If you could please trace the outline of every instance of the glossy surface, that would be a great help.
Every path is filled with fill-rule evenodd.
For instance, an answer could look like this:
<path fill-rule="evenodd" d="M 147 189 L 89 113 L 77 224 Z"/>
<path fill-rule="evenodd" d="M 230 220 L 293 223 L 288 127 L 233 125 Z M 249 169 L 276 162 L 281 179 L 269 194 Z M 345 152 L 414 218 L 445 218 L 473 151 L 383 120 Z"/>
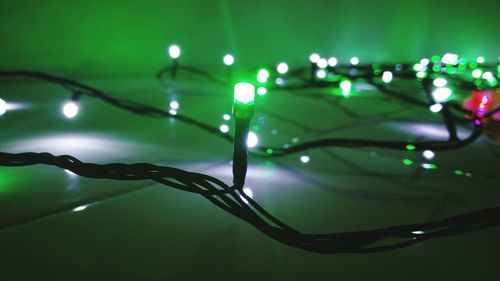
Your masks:
<path fill-rule="evenodd" d="M 75 280 L 256 280 L 364 280 L 368 279 L 385 280 L 491 280 L 497 271 L 494 265 L 500 259 L 499 227 L 452 237 L 430 240 L 411 247 L 388 252 L 359 255 L 349 254 L 327 255 L 310 253 L 280 244 L 215 206 L 201 196 L 173 189 L 148 181 L 127 182 L 82 178 L 55 167 L 37 166 L 17 168 L 0 167 L 0 217 L 1 279 L 10 280 L 70 279 Z M 421 152 L 374 149 L 318 149 L 277 159 L 266 159 L 250 156 L 246 191 L 270 212 L 300 230 L 308 233 L 357 231 L 401 224 L 423 222 L 498 205 L 500 176 L 498 172 L 500 149 L 483 136 L 475 143 L 463 150 L 435 153 L 433 160 L 425 159 Z M 0 96 L 10 103 L 18 104 L 21 109 L 8 111 L 0 118 L 1 150 L 8 152 L 47 152 L 73 155 L 83 161 L 96 163 L 143 162 L 175 167 L 208 174 L 231 183 L 232 144 L 171 118 L 157 119 L 134 115 L 88 97 L 81 98 L 79 115 L 72 119 L 65 118 L 59 108 L 71 97 L 62 88 L 34 81 L 9 80 L 1 83 Z M 259 144 L 281 145 L 330 136 L 412 140 L 423 139 L 446 139 L 447 134 L 438 114 L 401 103 L 375 92 L 353 93 L 348 99 L 333 95 L 327 102 L 297 96 L 281 91 L 270 91 L 266 96 L 258 96 L 256 112 L 250 128 L 259 136 Z M 191 84 L 182 75 L 173 88 L 163 89 L 153 78 L 92 79 L 84 81 L 115 96 L 128 98 L 168 109 L 172 100 L 178 101 L 178 112 L 218 126 L 225 124 L 234 132 L 233 121 L 225 115 L 231 113 L 232 93 L 227 89 L 198 81 Z M 462 126 L 458 132 L 463 136 L 469 131 Z"/>

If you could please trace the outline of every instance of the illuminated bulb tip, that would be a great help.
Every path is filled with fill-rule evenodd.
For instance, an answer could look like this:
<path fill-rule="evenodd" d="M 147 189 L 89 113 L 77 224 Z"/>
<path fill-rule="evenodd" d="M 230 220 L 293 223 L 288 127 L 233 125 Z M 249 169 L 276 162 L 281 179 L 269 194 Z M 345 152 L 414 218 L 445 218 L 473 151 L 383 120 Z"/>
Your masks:
<path fill-rule="evenodd" d="M 262 96 L 262 95 L 266 95 L 267 93 L 267 89 L 264 87 L 260 87 L 257 89 L 257 93 Z"/>
<path fill-rule="evenodd" d="M 482 78 L 486 80 L 488 80 L 493 79 L 493 75 L 492 72 L 491 72 L 487 71 L 489 72 L 485 72 L 482 74 Z"/>
<path fill-rule="evenodd" d="M 440 77 L 433 80 L 433 85 L 437 87 L 443 87 L 447 85 L 447 80 L 443 78 Z"/>
<path fill-rule="evenodd" d="M 258 142 L 258 138 L 256 134 L 253 132 L 249 132 L 247 138 L 247 146 L 248 148 L 252 148 L 256 146 L 257 146 Z"/>
<path fill-rule="evenodd" d="M 257 77 L 257 81 L 260 83 L 266 83 L 270 75 L 269 71 L 265 69 L 260 69 L 258 72 Z"/>
<path fill-rule="evenodd" d="M 452 93 L 451 89 L 443 87 L 444 88 L 439 88 L 435 89 L 432 93 L 432 96 L 435 102 L 438 103 L 445 102 L 451 97 Z"/>
<path fill-rule="evenodd" d="M 429 108 L 431 112 L 436 113 L 440 112 L 441 111 L 443 107 L 442 104 L 438 103 L 431 105 Z"/>
<path fill-rule="evenodd" d="M 0 116 L 4 115 L 7 109 L 7 105 L 6 102 L 2 99 L 0 99 Z"/>
<path fill-rule="evenodd" d="M 179 46 L 177 45 L 171 45 L 168 50 L 169 55 L 172 59 L 176 59 L 180 57 L 181 53 L 181 50 Z"/>
<path fill-rule="evenodd" d="M 360 62 L 358 57 L 353 57 L 350 59 L 350 63 L 353 65 L 358 65 L 359 63 Z"/>
<path fill-rule="evenodd" d="M 328 63 L 326 59 L 322 58 L 317 61 L 317 65 L 318 67 L 323 69 L 327 67 L 328 65 Z"/>
<path fill-rule="evenodd" d="M 287 64 L 283 62 L 278 64 L 277 69 L 278 73 L 282 74 L 286 74 L 288 72 L 289 68 Z"/>
<path fill-rule="evenodd" d="M 170 105 L 170 109 L 177 110 L 179 107 L 180 106 L 178 102 L 176 101 L 172 101 L 171 103 L 170 101 L 169 107 Z"/>
<path fill-rule="evenodd" d="M 255 93 L 255 89 L 254 85 L 244 82 L 240 82 L 242 83 L 237 83 L 234 88 L 234 98 L 235 102 L 239 103 L 248 104 L 252 104 L 254 103 Z"/>
<path fill-rule="evenodd" d="M 424 66 L 427 66 L 430 62 L 430 60 L 428 58 L 424 58 L 420 60 L 420 64 Z"/>
<path fill-rule="evenodd" d="M 481 56 L 479 57 L 477 57 L 476 61 L 477 63 L 481 64 L 485 62 L 485 58 Z"/>
<path fill-rule="evenodd" d="M 393 77 L 393 76 L 392 72 L 388 71 L 384 71 L 382 75 L 382 81 L 385 83 L 390 83 L 392 81 Z"/>
<path fill-rule="evenodd" d="M 226 66 L 231 66 L 234 62 L 234 57 L 232 55 L 228 54 L 223 57 L 223 61 Z"/>
<path fill-rule="evenodd" d="M 317 63 L 319 61 L 320 57 L 317 53 L 314 53 L 310 55 L 309 58 L 310 62 L 313 63 Z"/>
<path fill-rule="evenodd" d="M 348 96 L 350 93 L 352 85 L 350 81 L 349 80 L 345 80 L 340 83 L 340 87 L 344 96 Z"/>
<path fill-rule="evenodd" d="M 174 109 L 170 109 L 169 112 L 169 114 L 173 116 L 177 115 L 177 111 Z"/>
<path fill-rule="evenodd" d="M 473 79 L 474 78 L 480 78 L 482 74 L 482 70 L 480 69 L 474 69 L 472 72 Z"/>
<path fill-rule="evenodd" d="M 300 158 L 300 161 L 305 164 L 309 162 L 310 161 L 310 157 L 306 155 L 302 155 Z"/>
<path fill-rule="evenodd" d="M 332 57 L 328 59 L 328 65 L 331 67 L 333 67 L 337 65 L 338 61 L 335 57 Z"/>
<path fill-rule="evenodd" d="M 424 150 L 422 154 L 424 158 L 428 160 L 432 160 L 435 156 L 435 153 L 433 151 L 429 150 Z"/>
<path fill-rule="evenodd" d="M 222 133 L 227 133 L 229 130 L 229 126 L 224 124 L 219 127 L 219 128 Z"/>
<path fill-rule="evenodd" d="M 228 114 L 224 114 L 223 117 L 224 120 L 229 121 L 231 118 L 232 117 Z"/>
<path fill-rule="evenodd" d="M 63 114 L 68 118 L 74 118 L 78 113 L 79 109 L 78 105 L 74 102 L 67 102 L 63 107 Z"/>
<path fill-rule="evenodd" d="M 316 75 L 319 79 L 323 79 L 326 78 L 327 74 L 325 70 L 321 69 L 317 71 Z"/>

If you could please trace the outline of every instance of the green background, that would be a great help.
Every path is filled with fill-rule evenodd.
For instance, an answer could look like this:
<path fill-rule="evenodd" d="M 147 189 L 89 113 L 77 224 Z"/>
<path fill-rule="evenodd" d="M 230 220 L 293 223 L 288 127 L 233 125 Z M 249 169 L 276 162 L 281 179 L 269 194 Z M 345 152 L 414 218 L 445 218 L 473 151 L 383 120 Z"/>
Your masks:
<path fill-rule="evenodd" d="M 335 0 L 292 1 L 276 0 L 235 1 L 223 0 L 145 1 L 33 1 L 4 1 L 0 1 L 0 69 L 26 68 L 61 72 L 74 75 L 106 75 L 151 74 L 166 63 L 165 49 L 167 44 L 177 42 L 183 47 L 183 63 L 209 65 L 219 65 L 225 52 L 235 53 L 239 64 L 246 67 L 274 63 L 284 60 L 296 65 L 304 63 L 311 52 L 316 51 L 326 56 L 334 55 L 344 61 L 356 54 L 362 61 L 406 61 L 445 52 L 455 52 L 465 56 L 485 55 L 489 60 L 497 60 L 500 40 L 499 33 L 498 0 L 459 1 L 455 0 L 436 1 L 432 0 L 407 1 L 389 0 Z"/>

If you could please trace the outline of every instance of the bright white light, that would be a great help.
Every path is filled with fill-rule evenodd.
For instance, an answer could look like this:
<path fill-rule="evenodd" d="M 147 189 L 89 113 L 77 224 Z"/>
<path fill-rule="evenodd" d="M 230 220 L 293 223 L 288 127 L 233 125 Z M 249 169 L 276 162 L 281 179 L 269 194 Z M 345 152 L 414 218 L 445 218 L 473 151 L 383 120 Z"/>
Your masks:
<path fill-rule="evenodd" d="M 326 59 L 324 58 L 322 58 L 317 61 L 317 66 L 322 69 L 326 68 L 328 65 L 328 63 Z"/>
<path fill-rule="evenodd" d="M 228 114 L 224 114 L 223 117 L 224 120 L 229 121 L 231 118 L 232 117 Z"/>
<path fill-rule="evenodd" d="M 179 104 L 177 101 L 171 101 L 169 105 L 171 109 L 176 110 L 178 109 L 180 105 Z"/>
<path fill-rule="evenodd" d="M 311 63 L 317 63 L 320 58 L 319 54 L 315 53 L 314 53 L 310 55 L 309 59 Z"/>
<path fill-rule="evenodd" d="M 325 78 L 327 74 L 325 70 L 321 69 L 316 72 L 316 76 L 320 79 L 324 79 Z"/>
<path fill-rule="evenodd" d="M 426 233 L 423 231 L 413 231 L 412 234 L 421 235 Z"/>
<path fill-rule="evenodd" d="M 177 115 L 177 111 L 174 109 L 170 109 L 169 112 L 170 115 L 175 115 L 173 116 Z"/>
<path fill-rule="evenodd" d="M 350 63 L 353 65 L 358 65 L 359 63 L 360 62 L 358 57 L 353 57 L 350 59 Z"/>
<path fill-rule="evenodd" d="M 435 156 L 435 153 L 433 151 L 429 150 L 424 150 L 422 154 L 424 158 L 428 160 L 432 160 Z"/>
<path fill-rule="evenodd" d="M 251 188 L 247 187 L 245 187 L 244 186 L 243 191 L 248 197 L 253 198 L 253 190 L 252 192 Z"/>
<path fill-rule="evenodd" d="M 420 60 L 420 64 L 426 66 L 430 63 L 430 60 L 427 58 L 423 58 Z"/>
<path fill-rule="evenodd" d="M 73 209 L 74 212 L 77 212 L 85 210 L 87 207 L 86 205 L 81 205 L 83 206 L 79 206 Z"/>
<path fill-rule="evenodd" d="M 444 64 L 449 64 L 454 65 L 458 64 L 458 60 L 459 58 L 457 54 L 455 54 L 447 53 L 443 56 L 442 61 Z"/>
<path fill-rule="evenodd" d="M 437 87 L 443 87 L 447 85 L 447 80 L 443 78 L 440 77 L 433 80 L 433 85 Z"/>
<path fill-rule="evenodd" d="M 472 72 L 473 79 L 474 78 L 480 78 L 482 74 L 482 70 L 480 69 L 474 69 Z"/>
<path fill-rule="evenodd" d="M 339 84 L 341 85 L 339 85 L 342 91 L 342 94 L 345 96 L 349 95 L 351 90 L 352 85 L 350 81 L 346 80 L 343 81 Z"/>
<path fill-rule="evenodd" d="M 69 175 L 71 176 L 75 176 L 78 175 L 73 172 L 67 169 L 63 170 Z"/>
<path fill-rule="evenodd" d="M 305 164 L 309 162 L 310 161 L 310 157 L 306 155 L 302 155 L 300 158 L 300 161 Z"/>
<path fill-rule="evenodd" d="M 249 132 L 248 134 L 247 141 L 247 146 L 248 148 L 252 148 L 256 146 L 258 143 L 258 139 L 257 135 L 253 132 Z"/>
<path fill-rule="evenodd" d="M 427 163 L 423 163 L 422 162 L 421 167 L 428 170 L 429 169 L 433 169 L 435 166 L 432 164 Z"/>
<path fill-rule="evenodd" d="M 338 62 L 337 58 L 333 57 L 332 57 L 328 59 L 328 64 L 331 68 L 332 67 L 336 66 Z"/>
<path fill-rule="evenodd" d="M 485 58 L 480 56 L 481 57 L 477 57 L 476 62 L 480 64 L 484 63 L 485 62 Z"/>
<path fill-rule="evenodd" d="M 285 84 L 285 80 L 283 78 L 279 77 L 277 79 L 276 77 L 275 83 L 280 86 Z"/>
<path fill-rule="evenodd" d="M 223 57 L 223 61 L 226 66 L 231 66 L 234 62 L 234 57 L 232 55 L 228 54 L 227 54 Z"/>
<path fill-rule="evenodd" d="M 227 133 L 229 130 L 229 126 L 224 124 L 219 127 L 219 128 L 222 133 Z"/>
<path fill-rule="evenodd" d="M 181 54 L 181 50 L 179 46 L 175 45 L 171 45 L 168 50 L 169 56 L 173 59 L 178 59 Z"/>
<path fill-rule="evenodd" d="M 78 105 L 74 102 L 67 102 L 63 107 L 63 114 L 68 118 L 74 118 L 78 113 L 79 109 Z"/>
<path fill-rule="evenodd" d="M 489 80 L 493 78 L 493 76 L 492 72 L 491 72 L 487 71 L 489 72 L 485 72 L 482 74 L 482 78 L 486 80 Z"/>
<path fill-rule="evenodd" d="M 388 71 L 384 71 L 382 75 L 382 81 L 385 83 L 390 83 L 392 81 L 393 77 L 393 76 L 392 72 Z"/>
<path fill-rule="evenodd" d="M 270 75 L 269 71 L 266 70 L 266 69 L 262 69 L 258 71 L 257 77 L 257 81 L 261 83 L 266 83 Z"/>
<path fill-rule="evenodd" d="M 278 73 L 282 74 L 286 74 L 288 72 L 289 68 L 287 64 L 283 62 L 278 64 L 277 69 Z"/>
<path fill-rule="evenodd" d="M 436 113 L 440 112 L 441 111 L 443 107 L 442 104 L 438 103 L 431 105 L 429 108 L 431 112 Z"/>
<path fill-rule="evenodd" d="M 257 93 L 260 95 L 264 95 L 267 94 L 267 89 L 264 87 L 260 87 L 257 89 Z"/>
<path fill-rule="evenodd" d="M 440 103 L 445 102 L 449 99 L 452 94 L 452 93 L 451 89 L 444 87 L 442 88 L 436 88 L 432 93 L 433 98 L 436 103 Z"/>
<path fill-rule="evenodd" d="M 7 109 L 7 105 L 6 102 L 2 99 L 0 99 L 0 116 L 4 115 Z"/>

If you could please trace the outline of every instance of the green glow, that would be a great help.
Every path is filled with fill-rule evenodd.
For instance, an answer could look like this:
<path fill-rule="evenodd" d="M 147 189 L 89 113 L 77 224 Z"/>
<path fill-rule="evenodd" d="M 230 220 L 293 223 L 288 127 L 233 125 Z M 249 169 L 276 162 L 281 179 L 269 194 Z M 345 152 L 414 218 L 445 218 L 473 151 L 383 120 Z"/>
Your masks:
<path fill-rule="evenodd" d="M 440 61 L 441 59 L 441 57 L 437 55 L 435 55 L 431 57 L 431 61 L 434 63 L 436 63 Z"/>
<path fill-rule="evenodd" d="M 459 64 L 463 65 L 467 63 L 467 59 L 462 57 L 462 58 L 459 59 Z"/>
<path fill-rule="evenodd" d="M 478 66 L 479 65 L 475 62 L 471 62 L 469 65 L 469 68 L 472 69 L 476 69 Z"/>
<path fill-rule="evenodd" d="M 246 104 L 252 104 L 254 103 L 255 93 L 255 88 L 252 84 L 244 82 L 240 82 L 235 85 L 234 90 L 234 99 L 235 103 Z"/>
<path fill-rule="evenodd" d="M 409 151 L 413 151 L 417 148 L 413 145 L 410 144 L 406 146 L 406 149 Z"/>
<path fill-rule="evenodd" d="M 454 67 L 450 65 L 449 64 L 446 68 L 447 73 L 450 74 L 455 74 L 457 73 L 457 69 Z"/>
<path fill-rule="evenodd" d="M 352 85 L 351 81 L 347 80 L 345 80 L 340 83 L 340 87 L 342 91 L 343 96 L 349 96 L 351 92 Z"/>
<path fill-rule="evenodd" d="M 454 173 L 455 174 L 459 176 L 464 175 L 464 172 L 460 170 L 455 170 Z"/>
<path fill-rule="evenodd" d="M 440 68 L 442 67 L 438 65 L 434 65 L 432 68 L 433 71 L 436 72 L 440 72 L 442 68 Z"/>
<path fill-rule="evenodd" d="M 259 131 L 260 130 L 260 126 L 256 124 L 252 125 L 252 130 L 255 131 Z"/>
<path fill-rule="evenodd" d="M 260 87 L 257 89 L 257 93 L 260 95 L 266 95 L 267 93 L 267 89 L 264 87 Z"/>
<path fill-rule="evenodd" d="M 422 164 L 422 167 L 425 169 L 432 170 L 437 169 L 437 165 L 429 163 L 426 163 Z"/>
<path fill-rule="evenodd" d="M 403 161 L 404 165 L 409 166 L 413 164 L 413 161 L 409 159 L 403 159 Z"/>
<path fill-rule="evenodd" d="M 498 65 L 497 68 L 497 77 L 500 78 L 500 65 Z"/>
<path fill-rule="evenodd" d="M 498 84 L 498 80 L 493 77 L 494 78 L 492 78 L 488 80 L 487 81 L 488 86 L 492 87 L 496 87 Z"/>
<path fill-rule="evenodd" d="M 267 154 L 272 154 L 273 152 L 274 151 L 270 148 L 269 147 L 266 151 Z"/>
<path fill-rule="evenodd" d="M 258 72 L 257 77 L 257 81 L 260 83 L 266 83 L 270 75 L 269 71 L 265 69 L 260 69 Z"/>

